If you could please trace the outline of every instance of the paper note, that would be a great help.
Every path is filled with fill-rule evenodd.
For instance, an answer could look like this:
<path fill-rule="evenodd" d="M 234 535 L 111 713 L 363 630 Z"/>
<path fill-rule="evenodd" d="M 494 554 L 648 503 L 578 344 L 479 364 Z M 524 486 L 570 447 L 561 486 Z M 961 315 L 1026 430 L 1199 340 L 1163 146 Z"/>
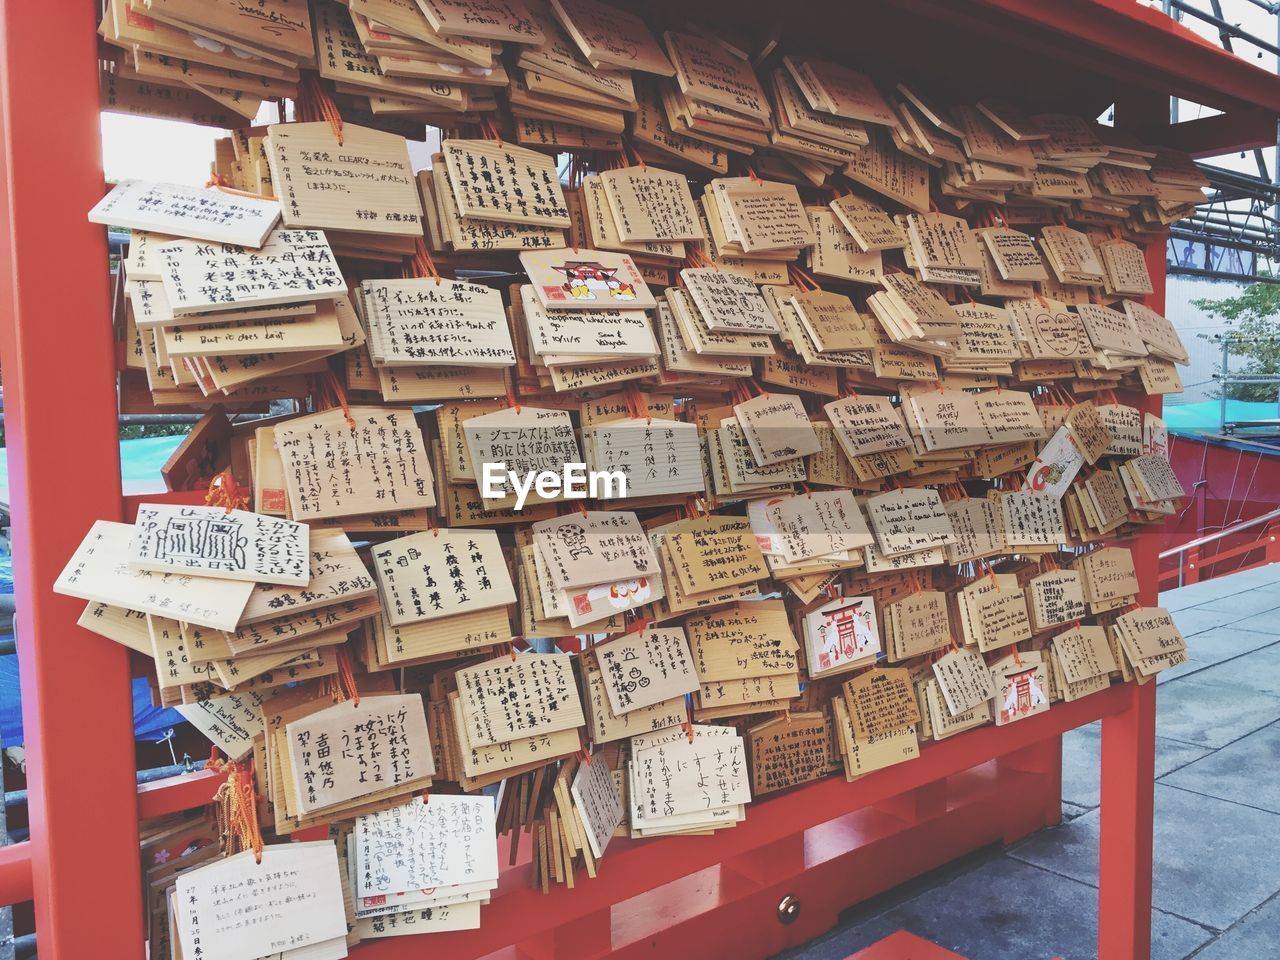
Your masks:
<path fill-rule="evenodd" d="M 659 496 L 682 493 L 703 493 L 706 483 L 702 468 L 701 446 L 696 425 L 668 420 L 635 418 L 600 425 L 584 432 L 588 461 L 595 471 L 620 473 L 627 478 L 627 497 Z M 620 494 L 602 487 L 602 499 L 613 499 Z"/>
<path fill-rule="evenodd" d="M 567 463 L 581 463 L 582 459 L 570 417 L 567 412 L 555 409 L 518 406 L 469 419 L 463 428 L 474 468 L 483 478 L 486 464 L 498 466 L 498 482 L 491 486 L 501 491 L 499 498 L 485 496 L 489 488 L 482 481 L 480 488 L 481 496 L 488 500 L 504 498 L 514 490 L 508 472 L 522 481 L 531 474 L 546 472 L 561 474 Z"/>
<path fill-rule="evenodd" d="M 731 605 L 721 610 L 690 617 L 686 622 L 696 672 L 701 681 L 723 681 L 768 675 L 795 673 L 797 666 L 798 645 L 792 633 L 785 607 L 780 598 Z"/>
<path fill-rule="evenodd" d="M 791 394 L 763 394 L 733 406 L 736 416 L 758 465 L 768 466 L 817 453 L 821 448 L 812 425 L 798 397 Z"/>
<path fill-rule="evenodd" d="M 911 448 L 912 443 L 901 416 L 888 397 L 866 396 L 839 400 L 826 404 L 823 408 L 835 429 L 835 436 L 850 458 L 893 450 Z"/>
<path fill-rule="evenodd" d="M 603 856 L 611 838 L 624 817 L 624 809 L 618 792 L 615 788 L 613 775 L 607 763 L 598 757 L 579 765 L 570 788 L 572 798 L 585 830 L 585 836 L 596 859 Z"/>
<path fill-rule="evenodd" d="M 1061 501 L 1050 494 L 1024 490 L 1017 492 L 1005 492 L 998 495 L 1006 542 L 1010 546 L 1040 545 L 1051 546 L 1067 541 L 1065 521 Z"/>
<path fill-rule="evenodd" d="M 861 674 L 842 685 L 845 702 L 856 737 L 860 739 L 887 733 L 906 725 L 919 723 L 920 715 L 908 670 L 904 668 L 876 668 Z"/>
<path fill-rule="evenodd" d="M 495 531 L 470 528 L 432 530 L 390 540 L 373 548 L 372 556 L 385 616 L 389 624 L 395 626 L 446 617 L 516 603 L 515 591 Z"/>
<path fill-rule="evenodd" d="M 950 652 L 933 663 L 933 670 L 951 715 L 958 716 L 994 697 L 996 692 L 991 673 L 981 655 L 971 650 L 959 649 Z"/>
<path fill-rule="evenodd" d="M 442 148 L 460 215 L 467 218 L 568 228 L 570 218 L 553 156 L 508 144 L 484 140 L 444 140 Z"/>
<path fill-rule="evenodd" d="M 789 562 L 795 563 L 813 557 L 857 549 L 874 541 L 855 499 L 850 491 L 819 491 L 769 502 L 765 513 L 779 534 L 784 555 Z"/>
<path fill-rule="evenodd" d="M 700 240 L 704 235 L 686 176 L 646 166 L 604 171 L 599 175 L 622 240 L 626 242 Z"/>
<path fill-rule="evenodd" d="M 837 599 L 822 605 L 805 615 L 804 624 L 810 677 L 854 668 L 870 660 L 882 649 L 874 602 L 869 595 Z"/>
<path fill-rule="evenodd" d="M 242 960 L 247 957 L 268 957 L 287 947 L 290 953 L 337 939 L 345 951 L 346 926 L 342 880 L 335 845 L 330 841 L 276 844 L 264 847 L 260 864 L 251 850 L 179 874 L 176 883 L 177 926 L 184 956 L 206 960 Z"/>
<path fill-rule="evenodd" d="M 674 740 L 638 750 L 633 749 L 633 767 L 636 778 L 638 799 L 647 813 L 658 817 L 706 810 L 750 801 L 749 771 L 742 738 L 738 736 L 696 737 L 691 744 L 682 734 Z"/>
<path fill-rule="evenodd" d="M 1072 570 L 1057 570 L 1038 575 L 1029 581 L 1026 590 L 1032 620 L 1037 630 L 1083 618 L 1086 612 L 1079 572 Z"/>
<path fill-rule="evenodd" d="M 157 247 L 155 253 L 163 266 L 162 285 L 171 310 L 179 316 L 250 306 L 262 306 L 333 298 L 346 293 L 346 285 L 325 235 L 320 231 L 279 229 L 270 234 L 258 250 L 234 245 L 180 239 Z"/>
<path fill-rule="evenodd" d="M 784 718 L 774 719 L 751 728 L 748 733 L 750 751 L 752 792 L 755 797 L 821 778 L 831 771 L 837 760 L 833 755 L 831 730 L 824 714 L 820 712 L 790 713 Z"/>
<path fill-rule="evenodd" d="M 258 248 L 280 216 L 280 205 L 276 200 L 239 195 L 218 190 L 126 179 L 118 183 L 89 213 L 88 221 L 168 235 Z"/>
<path fill-rule="evenodd" d="M 416 237 L 423 234 L 421 201 L 404 137 L 344 122 L 340 145 L 328 121 L 273 124 L 268 129 L 268 156 L 273 184 L 278 191 L 285 226 Z"/>
<path fill-rule="evenodd" d="M 632 632 L 594 647 L 594 653 L 603 675 L 605 686 L 614 715 L 619 715 L 691 692 L 698 688 L 698 676 L 694 673 L 688 641 L 682 628 L 677 627 L 651 628 Z"/>
<path fill-rule="evenodd" d="M 359 703 L 336 703 L 285 725 L 288 750 L 300 811 L 308 813 L 344 803 L 366 795 L 428 782 L 435 773 L 422 697 L 418 694 L 362 696 Z"/>
<path fill-rule="evenodd" d="M 349 426 L 344 409 L 334 409 L 277 424 L 274 437 L 284 466 L 284 477 L 293 517 L 301 521 L 435 506 L 434 484 L 421 433 L 411 412 L 388 408 L 351 406 L 348 411 L 356 426 Z"/>
<path fill-rule="evenodd" d="M 1027 485 L 1032 491 L 1061 499 L 1084 464 L 1084 458 L 1066 425 L 1059 428 L 1027 470 Z"/>
<path fill-rule="evenodd" d="M 254 587 L 253 582 L 133 569 L 129 566 L 130 544 L 134 534 L 134 525 L 98 520 L 92 527 L 55 582 L 53 592 L 100 602 L 222 630 L 234 630 Z"/>
<path fill-rule="evenodd" d="M 1062 679 L 1069 685 L 1080 684 L 1119 669 L 1106 638 L 1105 628 L 1098 626 L 1084 625 L 1057 635 L 1053 639 L 1053 651 L 1063 675 Z"/>
<path fill-rule="evenodd" d="M 574 513 L 531 525 L 534 542 L 553 582 L 559 588 L 578 587 L 658 573 L 658 565 L 647 536 L 635 514 L 630 512 L 590 511 L 584 513 Z"/>
<path fill-rule="evenodd" d="M 688 594 L 697 594 L 767 577 L 767 568 L 748 521 L 744 517 L 712 515 L 702 518 L 685 521 L 668 533 L 666 541 L 682 587 Z"/>
<path fill-rule="evenodd" d="M 501 657 L 458 671 L 456 675 L 462 712 L 467 724 L 467 740 L 478 747 L 581 726 L 585 722 L 571 666 L 571 657 L 566 654 L 524 654 L 515 658 Z"/>
<path fill-rule="evenodd" d="M 712 332 L 738 332 L 777 333 L 778 327 L 756 285 L 751 279 L 740 274 L 713 268 L 687 268 L 679 272 L 708 330 Z"/>
<path fill-rule="evenodd" d="M 637 266 L 629 255 L 616 252 L 581 248 L 576 250 L 521 251 L 520 260 L 534 292 L 544 308 L 560 310 L 600 310 L 612 308 L 622 310 L 643 310 L 656 308 L 656 301 Z"/>
<path fill-rule="evenodd" d="M 303 524 L 251 512 L 213 507 L 166 504 L 141 504 L 138 510 L 130 552 L 130 566 L 143 570 L 189 573 L 218 578 L 307 586 L 311 577 L 309 561 L 309 529 Z"/>
<path fill-rule="evenodd" d="M 178 712 L 233 761 L 240 761 L 254 749 L 254 739 L 263 731 L 263 716 L 260 707 L 264 700 L 262 695 L 250 692 L 245 694 L 234 694 L 197 701 L 193 703 L 175 705 Z"/>
<path fill-rule="evenodd" d="M 365 281 L 361 286 L 361 295 L 369 328 L 369 349 L 374 362 L 381 365 L 420 364 L 463 364 L 489 367 L 515 365 L 515 355 L 500 292 L 490 287 L 451 279 L 416 279 Z"/>
<path fill-rule="evenodd" d="M 929 489 L 900 489 L 868 498 L 866 502 L 867 515 L 881 550 L 889 554 L 908 552 L 951 543 L 956 538 L 950 519 L 936 491 Z"/>
<path fill-rule="evenodd" d="M 485 796 L 460 796 L 433 794 L 426 803 L 416 798 L 407 804 L 356 817 L 354 833 L 356 896 L 367 897 L 475 883 L 496 882 L 499 874 L 493 798 Z"/>

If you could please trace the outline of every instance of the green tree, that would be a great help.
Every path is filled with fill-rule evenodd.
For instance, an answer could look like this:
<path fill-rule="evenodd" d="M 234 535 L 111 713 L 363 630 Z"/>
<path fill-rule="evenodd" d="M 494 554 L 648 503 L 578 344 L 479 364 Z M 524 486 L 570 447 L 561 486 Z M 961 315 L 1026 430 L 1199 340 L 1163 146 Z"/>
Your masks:
<path fill-rule="evenodd" d="M 1231 364 L 1232 374 L 1280 376 L 1280 283 L 1256 282 L 1249 286 L 1238 296 L 1220 299 L 1199 299 L 1191 302 L 1212 318 L 1223 320 L 1229 329 L 1223 334 L 1230 338 L 1229 352 L 1231 356 L 1245 359 L 1244 364 Z M 1224 385 L 1215 393 L 1234 400 L 1273 402 L 1277 399 L 1277 383 L 1238 383 Z"/>

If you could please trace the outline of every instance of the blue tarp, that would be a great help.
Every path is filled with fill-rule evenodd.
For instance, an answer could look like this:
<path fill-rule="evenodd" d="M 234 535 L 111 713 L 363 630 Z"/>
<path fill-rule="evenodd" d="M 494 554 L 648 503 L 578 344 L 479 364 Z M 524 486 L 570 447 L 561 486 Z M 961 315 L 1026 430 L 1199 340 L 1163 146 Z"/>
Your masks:
<path fill-rule="evenodd" d="M 1216 431 L 1220 428 L 1221 400 L 1209 400 L 1194 403 L 1178 404 L 1165 404 L 1162 415 L 1170 429 L 1191 431 L 1202 430 Z M 1273 402 L 1251 402 L 1227 400 L 1226 422 L 1269 420 L 1280 419 L 1280 404 Z"/>
<path fill-rule="evenodd" d="M 122 480 L 125 492 L 147 492 L 164 490 L 159 469 L 184 437 L 172 436 L 121 441 Z M 0 745 L 7 747 L 19 745 L 23 742 L 18 660 L 15 655 L 0 656 Z M 185 721 L 176 710 L 153 707 L 146 679 L 136 678 L 132 682 L 132 692 L 135 738 L 141 740 L 160 740 L 172 728 Z M 12 570 L 8 553 L 0 553 L 0 594 L 12 593 Z M 0 454 L 0 500 L 9 503 L 7 459 Z M 0 639 L 13 639 L 1 634 Z"/>
<path fill-rule="evenodd" d="M 0 656 L 0 746 L 11 747 L 23 744 L 23 726 L 20 697 L 18 657 L 14 655 Z M 133 713 L 135 738 L 139 740 L 157 741 L 165 738 L 166 732 L 187 721 L 174 709 L 153 707 L 147 680 L 135 677 L 132 682 Z"/>
<path fill-rule="evenodd" d="M 164 491 L 164 485 L 160 473 L 161 467 L 185 437 L 179 436 L 153 437 L 120 441 L 122 483 L 125 494 Z M 8 465 L 6 457 L 0 455 L 0 501 L 9 503 Z"/>

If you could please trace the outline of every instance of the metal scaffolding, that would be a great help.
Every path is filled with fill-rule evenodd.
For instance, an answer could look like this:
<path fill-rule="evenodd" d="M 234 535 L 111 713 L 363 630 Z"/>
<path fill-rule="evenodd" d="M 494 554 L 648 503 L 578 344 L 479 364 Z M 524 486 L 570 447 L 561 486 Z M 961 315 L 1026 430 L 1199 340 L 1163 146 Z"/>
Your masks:
<path fill-rule="evenodd" d="M 1231 170 L 1201 161 L 1199 165 L 1209 179 L 1212 190 L 1193 215 L 1174 225 L 1170 231 L 1167 247 L 1168 273 L 1224 279 L 1280 283 L 1280 173 L 1280 149 L 1270 171 L 1262 149 L 1254 149 L 1255 174 Z M 1235 46 L 1236 41 L 1256 47 L 1257 56 L 1274 55 L 1280 72 L 1280 3 L 1267 0 L 1235 0 L 1263 10 L 1275 20 L 1271 42 L 1226 19 L 1221 0 L 1160 0 L 1165 13 L 1177 20 L 1194 19 L 1216 28 L 1219 41 L 1224 49 L 1242 56 Z M 1171 100 L 1171 122 L 1178 122 L 1178 100 Z M 1280 129 L 1278 125 L 1276 146 L 1280 148 Z"/>

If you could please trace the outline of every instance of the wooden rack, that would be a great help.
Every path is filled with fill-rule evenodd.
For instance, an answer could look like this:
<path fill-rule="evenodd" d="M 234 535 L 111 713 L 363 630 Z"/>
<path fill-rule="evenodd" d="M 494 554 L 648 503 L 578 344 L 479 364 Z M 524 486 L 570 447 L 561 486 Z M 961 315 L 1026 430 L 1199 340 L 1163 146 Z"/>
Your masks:
<path fill-rule="evenodd" d="M 128 519 L 120 484 L 115 371 L 104 229 L 87 223 L 86 212 L 103 194 L 98 108 L 97 2 L 0 0 L 0 178 L 0 290 L 0 351 L 5 387 L 18 643 L 23 691 L 31 841 L 0 848 L 0 903 L 34 902 L 39 952 L 45 960 L 143 956 L 137 819 L 207 803 L 215 780 L 202 774 L 136 787 L 127 650 L 74 626 L 82 605 L 49 588 L 94 519 Z M 618 842 L 596 879 L 543 896 L 526 888 L 526 868 L 507 871 L 478 931 L 366 943 L 354 951 L 362 960 L 419 955 L 583 958 L 603 955 L 762 956 L 831 927 L 840 909 L 978 846 L 1015 838 L 1059 818 L 1060 734 L 1102 718 L 1102 797 L 1098 956 L 1104 960 L 1146 960 L 1150 950 L 1155 684 L 1126 684 L 1009 726 L 979 729 L 924 748 L 920 758 L 848 783 L 833 777 L 751 805 L 746 822 L 712 837 Z M 697 11 L 701 19 L 760 29 L 779 22 L 793 41 L 812 36 L 816 48 L 887 77 L 902 68 L 962 98 L 1014 85 L 1020 97 L 1094 116 L 1114 104 L 1115 123 L 1147 141 L 1173 144 L 1203 156 L 1274 143 L 1280 79 L 1221 50 L 1136 0 L 834 0 L 782 5 L 751 0 L 706 0 Z M 1132 542 L 1146 603 L 1155 601 L 1157 533 Z M 1168 125 L 1170 93 L 1223 111 L 1207 119 Z M 1148 246 L 1147 263 L 1158 292 L 1146 302 L 1163 310 L 1164 243 Z M 777 906 L 785 894 L 801 902 L 793 923 L 784 923 Z M 653 8 L 685 20 L 688 5 L 661 0 Z"/>

